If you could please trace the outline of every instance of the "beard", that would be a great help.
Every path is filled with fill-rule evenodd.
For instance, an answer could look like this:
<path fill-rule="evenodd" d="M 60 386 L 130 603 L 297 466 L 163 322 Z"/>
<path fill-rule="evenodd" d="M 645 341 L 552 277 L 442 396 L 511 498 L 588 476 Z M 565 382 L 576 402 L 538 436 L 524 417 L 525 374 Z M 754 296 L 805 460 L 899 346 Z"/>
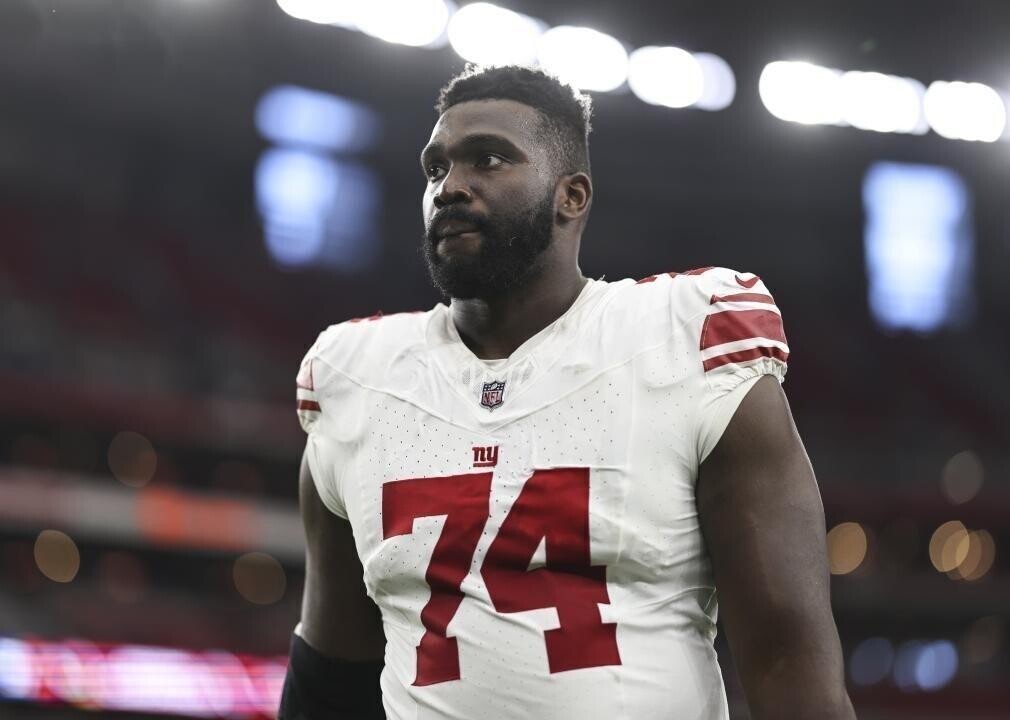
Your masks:
<path fill-rule="evenodd" d="M 422 250 L 433 284 L 446 297 L 462 299 L 490 299 L 521 287 L 535 275 L 542 261 L 542 257 L 552 240 L 554 217 L 553 192 L 544 197 L 541 202 L 512 214 L 501 214 L 487 218 L 473 214 L 463 206 L 453 205 L 437 215 L 438 222 L 450 219 L 474 225 L 482 236 L 478 251 L 472 254 L 453 254 L 447 258 L 437 253 L 438 238 L 434 234 L 435 221 L 429 224 L 424 235 Z"/>

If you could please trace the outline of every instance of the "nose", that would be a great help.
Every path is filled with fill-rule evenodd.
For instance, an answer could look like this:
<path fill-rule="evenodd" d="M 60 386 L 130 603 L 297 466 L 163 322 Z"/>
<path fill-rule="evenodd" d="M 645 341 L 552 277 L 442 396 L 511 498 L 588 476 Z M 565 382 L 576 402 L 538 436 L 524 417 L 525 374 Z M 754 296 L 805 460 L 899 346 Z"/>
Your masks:
<path fill-rule="evenodd" d="M 433 203 L 436 208 L 440 209 L 455 203 L 469 203 L 473 199 L 470 191 L 462 181 L 459 173 L 455 174 L 450 170 L 443 179 L 441 185 L 433 198 Z"/>

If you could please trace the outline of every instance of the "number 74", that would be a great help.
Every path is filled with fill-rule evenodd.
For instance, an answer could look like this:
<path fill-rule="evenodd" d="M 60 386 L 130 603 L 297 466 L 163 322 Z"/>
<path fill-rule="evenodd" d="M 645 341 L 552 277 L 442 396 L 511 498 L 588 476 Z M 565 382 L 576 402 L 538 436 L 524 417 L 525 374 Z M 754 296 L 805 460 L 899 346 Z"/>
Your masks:
<path fill-rule="evenodd" d="M 543 633 L 550 673 L 592 667 L 621 664 L 616 638 L 616 623 L 603 623 L 597 604 L 609 604 L 605 566 L 591 566 L 589 530 L 589 468 L 560 468 L 535 471 L 524 485 L 487 552 L 480 571 L 496 612 L 509 613 L 556 607 L 561 626 Z M 387 482 L 382 488 L 383 538 L 410 534 L 416 518 L 441 515 L 447 516 L 424 576 L 432 595 L 419 614 L 425 630 L 418 646 L 415 687 L 461 679 L 457 639 L 447 636 L 447 628 L 464 598 L 461 585 L 470 568 L 477 543 L 488 518 L 492 472 L 409 479 Z M 542 539 L 545 544 L 546 566 L 530 570 L 529 564 Z"/>

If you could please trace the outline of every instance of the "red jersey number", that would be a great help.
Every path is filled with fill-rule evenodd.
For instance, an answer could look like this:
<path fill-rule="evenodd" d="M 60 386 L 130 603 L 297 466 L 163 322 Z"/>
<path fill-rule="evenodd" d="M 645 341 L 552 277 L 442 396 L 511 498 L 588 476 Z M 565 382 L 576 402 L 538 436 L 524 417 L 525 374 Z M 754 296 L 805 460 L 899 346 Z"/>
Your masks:
<path fill-rule="evenodd" d="M 616 638 L 616 624 L 602 622 L 597 604 L 609 604 L 605 566 L 591 566 L 589 534 L 589 469 L 583 468 L 537 470 L 527 481 L 507 515 L 482 564 L 481 573 L 496 611 L 508 613 L 555 607 L 558 612 L 560 627 L 544 632 L 550 673 L 592 667 L 621 664 Z M 383 485 L 383 526 L 385 538 L 412 533 L 413 519 L 444 514 L 446 519 L 425 574 L 432 595 L 420 614 L 425 630 L 417 649 L 416 687 L 460 679 L 459 656 L 456 639 L 447 636 L 447 628 L 464 597 L 460 585 L 469 571 L 476 546 L 488 516 L 492 473 L 482 473 L 395 481 Z M 541 540 L 545 543 L 546 560 L 544 568 L 527 569 Z"/>

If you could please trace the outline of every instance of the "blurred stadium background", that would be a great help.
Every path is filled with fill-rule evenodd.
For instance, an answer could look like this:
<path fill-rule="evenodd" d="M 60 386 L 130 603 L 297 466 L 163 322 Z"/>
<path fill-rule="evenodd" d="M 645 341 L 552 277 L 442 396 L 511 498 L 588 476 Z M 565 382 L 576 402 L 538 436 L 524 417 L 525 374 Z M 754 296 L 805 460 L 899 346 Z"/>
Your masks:
<path fill-rule="evenodd" d="M 302 439 L 294 413 L 294 377 L 301 355 L 324 326 L 351 317 L 429 307 L 437 301 L 419 257 L 421 176 L 415 159 L 431 128 L 436 90 L 466 62 L 539 62 L 593 92 L 597 110 L 591 145 L 597 198 L 583 247 L 583 271 L 610 279 L 720 264 L 759 273 L 778 296 L 793 353 L 786 389 L 821 485 L 828 520 L 834 603 L 852 696 L 861 718 L 1010 718 L 1010 565 L 1010 141 L 1010 6 L 1002 0 L 764 3 L 678 1 L 449 3 L 444 0 L 3 0 L 0 14 L 0 718 L 165 717 L 267 718 L 276 707 L 303 580 L 296 474 Z M 735 719 L 748 717 L 724 644 L 719 643 Z"/>

